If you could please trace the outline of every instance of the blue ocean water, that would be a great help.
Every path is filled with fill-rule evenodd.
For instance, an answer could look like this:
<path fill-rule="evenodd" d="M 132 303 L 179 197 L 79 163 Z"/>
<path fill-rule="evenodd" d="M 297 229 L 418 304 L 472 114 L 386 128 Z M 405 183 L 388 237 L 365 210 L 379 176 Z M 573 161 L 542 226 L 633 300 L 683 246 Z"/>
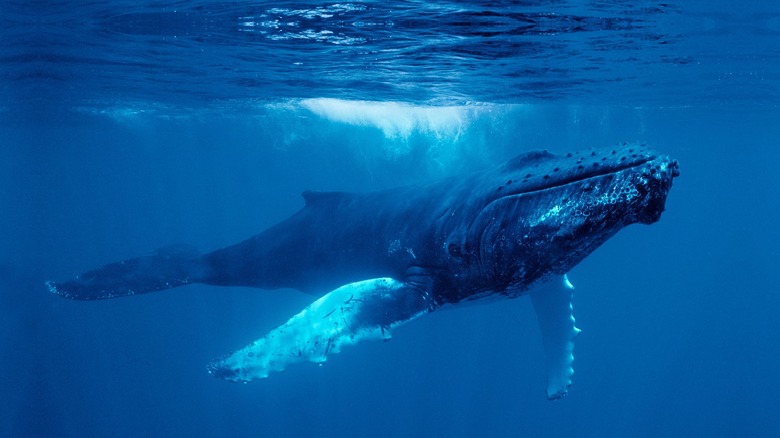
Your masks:
<path fill-rule="evenodd" d="M 520 2 L 125 2 L 0 2 L 0 322 L 0 436 L 378 436 L 779 436 L 777 406 L 780 291 L 773 277 L 778 263 L 780 99 L 780 9 L 776 2 L 691 2 L 529 0 Z M 243 240 L 298 211 L 305 189 L 363 191 L 423 182 L 487 167 L 534 148 L 562 152 L 625 142 L 646 143 L 678 160 L 681 167 L 660 222 L 649 226 L 631 225 L 569 273 L 576 288 L 574 310 L 581 333 L 575 347 L 574 384 L 564 400 L 546 401 L 544 356 L 533 310 L 525 298 L 434 313 L 395 330 L 391 342 L 370 342 L 346 348 L 321 366 L 306 363 L 245 386 L 211 378 L 204 367 L 210 360 L 258 338 L 310 303 L 314 297 L 290 290 L 269 291 L 197 285 L 128 298 L 90 302 L 66 301 L 47 292 L 44 281 L 68 279 L 86 270 L 172 244 L 188 243 L 205 252 Z"/>

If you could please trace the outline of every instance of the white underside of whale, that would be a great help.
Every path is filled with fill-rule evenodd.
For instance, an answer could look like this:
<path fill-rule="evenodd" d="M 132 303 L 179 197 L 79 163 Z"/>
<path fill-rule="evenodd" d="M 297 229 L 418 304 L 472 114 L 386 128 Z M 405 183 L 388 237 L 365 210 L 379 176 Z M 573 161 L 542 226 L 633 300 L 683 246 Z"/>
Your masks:
<path fill-rule="evenodd" d="M 324 363 L 328 354 L 337 353 L 345 346 L 372 339 L 390 339 L 391 329 L 433 310 L 431 297 L 421 289 L 391 278 L 378 278 L 348 284 L 336 289 L 320 298 L 268 334 L 243 348 L 215 361 L 209 365 L 209 371 L 216 376 L 224 379 L 242 382 L 266 378 L 273 372 L 280 372 L 290 365 L 305 362 Z M 547 364 L 548 381 L 547 396 L 552 400 L 565 396 L 571 384 L 574 340 L 580 330 L 576 328 L 572 310 L 573 286 L 565 275 L 532 288 L 530 294 L 542 335 Z"/>

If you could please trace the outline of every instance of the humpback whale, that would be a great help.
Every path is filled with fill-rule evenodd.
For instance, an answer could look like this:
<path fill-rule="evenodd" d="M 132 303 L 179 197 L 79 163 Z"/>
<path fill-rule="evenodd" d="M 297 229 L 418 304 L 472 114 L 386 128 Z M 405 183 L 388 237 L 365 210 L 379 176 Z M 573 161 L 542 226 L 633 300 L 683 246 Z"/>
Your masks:
<path fill-rule="evenodd" d="M 94 300 L 152 292 L 195 283 L 223 286 L 247 286 L 265 289 L 290 288 L 317 295 L 318 299 L 282 325 L 243 348 L 213 361 L 206 369 L 220 379 L 243 382 L 265 377 L 296 362 L 323 363 L 328 355 L 363 339 L 388 339 L 392 328 L 438 309 L 468 301 L 530 295 L 541 331 L 548 373 L 547 398 L 563 398 L 571 383 L 574 339 L 579 331 L 574 324 L 571 303 L 573 288 L 565 274 L 623 227 L 635 223 L 651 224 L 660 219 L 673 178 L 679 175 L 678 162 L 643 145 L 624 145 L 563 154 L 535 151 L 522 154 L 495 168 L 415 186 L 407 186 L 366 193 L 304 191 L 305 206 L 295 214 L 259 234 L 237 244 L 203 254 L 186 248 L 166 249 L 92 270 L 68 281 L 46 283 L 51 292 L 74 300 Z"/>

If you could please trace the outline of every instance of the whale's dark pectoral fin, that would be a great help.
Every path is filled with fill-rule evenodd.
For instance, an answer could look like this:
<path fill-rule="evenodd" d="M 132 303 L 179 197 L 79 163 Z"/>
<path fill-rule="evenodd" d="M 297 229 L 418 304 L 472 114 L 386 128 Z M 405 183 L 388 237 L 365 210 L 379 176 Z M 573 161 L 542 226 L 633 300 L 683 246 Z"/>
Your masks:
<path fill-rule="evenodd" d="M 161 249 L 150 255 L 113 263 L 85 273 L 72 280 L 61 282 L 46 282 L 50 291 L 63 297 L 78 300 L 96 300 L 152 292 L 192 283 L 197 282 L 204 277 L 206 270 L 199 255 L 177 251 L 170 251 L 166 249 Z"/>
<path fill-rule="evenodd" d="M 378 278 L 345 285 L 327 294 L 310 305 L 283 325 L 273 330 L 264 337 L 237 351 L 216 360 L 208 365 L 208 371 L 216 377 L 226 380 L 246 382 L 259 378 L 266 378 L 270 372 L 281 371 L 291 364 L 308 361 L 318 363 L 324 362 L 329 353 L 337 353 L 345 345 L 353 344 L 364 339 L 390 339 L 390 329 L 428 312 L 434 308 L 433 300 L 425 286 L 414 282 L 403 282 L 388 278 Z"/>
<path fill-rule="evenodd" d="M 566 395 L 571 384 L 574 340 L 580 331 L 575 325 L 571 302 L 574 289 L 565 274 L 561 279 L 557 279 L 538 287 L 531 292 L 531 299 L 536 313 L 542 336 L 543 344 L 546 356 L 548 379 L 547 398 L 552 399 L 560 399 Z"/>

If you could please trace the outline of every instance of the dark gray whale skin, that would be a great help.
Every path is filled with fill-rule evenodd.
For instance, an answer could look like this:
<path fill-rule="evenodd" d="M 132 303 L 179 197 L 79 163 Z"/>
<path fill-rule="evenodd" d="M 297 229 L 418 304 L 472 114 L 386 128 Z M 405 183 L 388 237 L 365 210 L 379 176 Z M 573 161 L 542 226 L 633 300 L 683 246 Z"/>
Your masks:
<path fill-rule="evenodd" d="M 643 146 L 623 145 L 610 148 L 557 155 L 546 152 L 531 152 L 518 156 L 494 169 L 417 186 L 410 186 L 369 193 L 304 192 L 305 207 L 289 218 L 246 241 L 203 255 L 184 247 L 162 249 L 145 256 L 110 264 L 61 283 L 47 282 L 50 291 L 70 299 L 91 300 L 151 292 L 193 283 L 227 286 L 249 286 L 266 289 L 292 288 L 322 296 L 263 337 L 208 364 L 207 371 L 217 378 L 241 383 L 264 378 L 297 362 L 324 362 L 327 356 L 364 339 L 389 339 L 391 330 L 445 305 L 488 297 L 514 297 L 529 294 L 534 307 L 547 360 L 547 398 L 555 400 L 565 396 L 571 384 L 574 341 L 579 332 L 572 311 L 573 286 L 564 274 L 619 230 L 633 223 L 651 224 L 659 219 L 674 177 L 679 176 L 678 163 Z"/>
<path fill-rule="evenodd" d="M 425 185 L 400 187 L 371 193 L 304 192 L 305 207 L 287 219 L 246 241 L 200 256 L 193 251 L 161 250 L 149 255 L 104 266 L 68 281 L 46 283 L 52 292 L 71 299 L 94 300 L 156 291 L 193 283 L 227 286 L 248 286 L 266 289 L 291 288 L 319 295 L 346 284 L 378 277 L 388 277 L 408 282 L 425 281 L 437 306 L 496 294 L 519 296 L 536 283 L 564 274 L 619 230 L 632 223 L 653 223 L 660 218 L 673 178 L 679 174 L 677 162 L 642 145 L 623 145 L 559 155 L 538 151 L 522 154 L 495 168 L 469 175 L 448 178 Z"/>

